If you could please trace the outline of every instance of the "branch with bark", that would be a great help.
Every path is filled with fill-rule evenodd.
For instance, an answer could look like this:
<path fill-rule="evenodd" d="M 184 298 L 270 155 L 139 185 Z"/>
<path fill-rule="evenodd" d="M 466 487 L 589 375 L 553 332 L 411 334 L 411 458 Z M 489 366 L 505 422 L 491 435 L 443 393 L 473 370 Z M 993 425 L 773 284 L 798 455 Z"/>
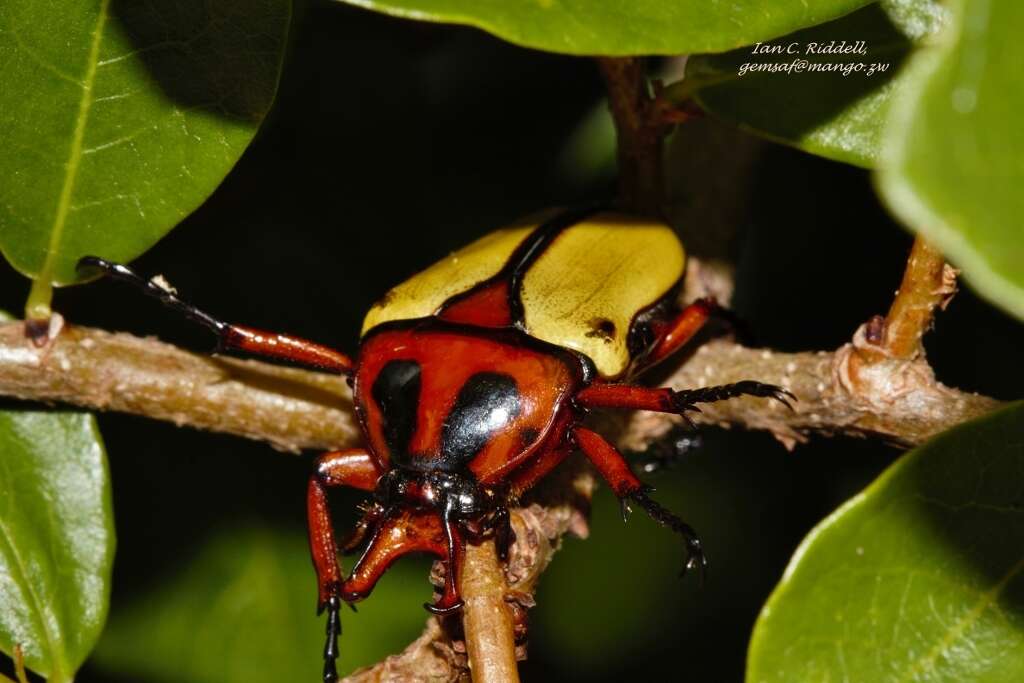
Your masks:
<path fill-rule="evenodd" d="M 41 349 L 28 340 L 23 322 L 0 325 L 0 394 L 24 399 L 138 414 L 187 426 L 262 440 L 283 451 L 338 448 L 356 444 L 361 437 L 352 409 L 350 391 L 343 378 L 252 361 L 192 353 L 154 339 L 64 324 Z M 741 399 L 707 405 L 692 417 L 696 423 L 767 430 L 789 447 L 813 434 L 839 434 L 875 437 L 906 446 L 921 443 L 932 435 L 1000 406 L 997 400 L 942 386 L 920 351 L 919 338 L 931 323 L 931 313 L 951 292 L 950 270 L 943 266 L 941 278 L 923 286 L 916 273 L 920 262 L 912 257 L 900 295 L 887 316 L 861 325 L 851 342 L 833 351 L 786 353 L 746 347 L 728 339 L 710 340 L 686 357 L 666 382 L 675 387 L 690 388 L 750 379 L 784 386 L 800 398 L 793 412 L 771 402 Z M 577 459 L 544 483 L 526 506 L 512 511 L 516 539 L 508 565 L 502 570 L 489 547 L 472 548 L 462 589 L 467 601 L 462 632 L 431 617 L 423 635 L 402 653 L 352 677 L 359 681 L 413 680 L 427 672 L 435 679 L 455 681 L 466 675 L 469 658 L 481 681 L 514 680 L 514 634 L 532 600 L 533 587 L 567 532 L 586 536 L 586 512 L 595 480 L 587 467 Z M 620 447 L 640 451 L 664 436 L 681 418 L 657 413 L 638 413 L 625 420 L 609 418 L 604 430 L 617 432 Z M 692 263 L 684 296 L 728 295 L 728 283 L 697 261 Z"/>

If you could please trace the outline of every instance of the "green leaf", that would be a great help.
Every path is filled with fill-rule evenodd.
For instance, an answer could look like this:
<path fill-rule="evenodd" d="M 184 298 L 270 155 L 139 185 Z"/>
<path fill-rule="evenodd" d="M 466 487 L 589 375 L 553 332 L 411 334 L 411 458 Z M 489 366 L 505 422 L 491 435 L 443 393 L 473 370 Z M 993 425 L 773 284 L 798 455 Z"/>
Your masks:
<path fill-rule="evenodd" d="M 584 55 L 644 55 L 723 51 L 830 20 L 867 4 L 871 0 L 771 0 L 733 0 L 729 2 L 709 2 L 703 0 L 340 0 L 347 3 L 392 15 L 416 20 L 463 24 L 477 27 L 515 44 L 555 52 Z"/>
<path fill-rule="evenodd" d="M 0 5 L 0 123 L 5 151 L 0 160 L 0 250 L 21 273 L 38 280 L 33 299 L 47 314 L 51 286 L 76 282 L 75 261 L 92 252 L 121 261 L 131 260 L 150 247 L 210 194 L 245 150 L 273 100 L 281 64 L 291 4 L 285 0 L 205 2 L 201 0 L 139 2 L 102 0 L 49 1 L 11 0 Z"/>
<path fill-rule="evenodd" d="M 115 540 L 109 476 L 104 448 L 94 418 L 88 414 L 9 410 L 0 412 L 0 649 L 10 654 L 15 644 L 22 645 L 27 666 L 55 682 L 70 681 L 98 639 L 107 615 Z"/>
<path fill-rule="evenodd" d="M 817 155 L 869 168 L 876 165 L 892 93 L 905 86 L 906 78 L 899 68 L 916 44 L 934 33 L 941 24 L 946 12 L 933 0 L 887 0 L 831 22 L 765 43 L 719 55 L 697 55 L 687 60 L 686 79 L 669 92 L 676 98 L 694 94 L 701 107 L 747 130 Z M 817 49 L 827 47 L 833 41 L 854 47 L 863 40 L 864 53 L 819 54 Z M 754 51 L 778 48 L 782 53 Z"/>
<path fill-rule="evenodd" d="M 1024 3 L 959 0 L 952 3 L 955 18 L 935 49 L 925 51 L 909 65 L 905 88 L 894 104 L 892 120 L 886 135 L 886 154 L 877 179 L 881 194 L 895 214 L 912 229 L 922 234 L 962 270 L 966 279 L 983 296 L 1024 320 L 1024 230 L 1020 221 L 1024 211 L 1024 129 L 1019 118 L 1024 101 L 1020 70 L 1024 60 L 1024 45 L 1019 38 L 1024 29 Z"/>
<path fill-rule="evenodd" d="M 1024 403 L 1017 404 L 949 431 L 902 457 L 871 485 L 826 519 L 804 540 L 757 621 L 749 651 L 747 681 L 753 683 L 780 681 L 908 681 L 993 683 L 1024 681 Z"/>
<path fill-rule="evenodd" d="M 320 680 L 326 616 L 316 616 L 316 580 L 304 534 L 265 530 L 245 529 L 218 535 L 205 544 L 197 557 L 188 560 L 180 574 L 169 578 L 154 577 L 155 588 L 121 611 L 115 610 L 94 659 L 99 668 L 122 677 L 179 683 L 242 683 Z M 339 672 L 347 672 L 398 652 L 421 633 L 427 614 L 420 606 L 430 599 L 429 563 L 402 560 L 387 573 L 369 599 L 359 605 L 358 613 L 344 611 Z M 168 565 L 177 565 L 180 558 L 168 558 Z"/>

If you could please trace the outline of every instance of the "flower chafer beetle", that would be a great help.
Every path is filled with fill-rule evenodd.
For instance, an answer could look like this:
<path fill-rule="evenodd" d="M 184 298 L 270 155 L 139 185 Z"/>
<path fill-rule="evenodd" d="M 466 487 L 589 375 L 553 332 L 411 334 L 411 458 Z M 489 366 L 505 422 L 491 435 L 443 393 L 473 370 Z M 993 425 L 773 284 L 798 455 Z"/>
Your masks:
<path fill-rule="evenodd" d="M 663 224 L 592 208 L 557 212 L 489 234 L 392 289 L 366 314 L 357 358 L 299 338 L 221 322 L 122 265 L 87 256 L 81 264 L 133 284 L 216 333 L 221 347 L 347 375 L 367 446 L 322 454 L 309 481 L 307 504 L 311 552 L 318 579 L 318 610 L 328 612 L 324 681 L 335 681 L 341 606 L 367 597 L 390 563 L 410 552 L 432 553 L 446 566 L 441 598 L 425 607 L 436 614 L 450 614 L 462 606 L 457 585 L 465 542 L 493 535 L 504 558 L 511 538 L 508 507 L 577 448 L 582 451 L 625 506 L 633 503 L 686 539 L 687 569 L 706 567 L 700 541 L 691 527 L 650 498 L 650 489 L 637 478 L 620 452 L 602 436 L 580 424 L 591 409 L 638 409 L 684 414 L 702 403 L 749 395 L 785 401 L 793 395 L 778 387 L 753 381 L 685 390 L 645 387 L 632 383 L 637 376 L 678 350 L 713 314 L 714 302 L 702 299 L 680 310 L 675 305 L 684 272 L 685 252 L 672 230 Z M 342 551 L 367 546 L 348 576 L 343 575 L 327 506 L 326 490 L 341 485 L 369 491 L 373 498 Z"/>

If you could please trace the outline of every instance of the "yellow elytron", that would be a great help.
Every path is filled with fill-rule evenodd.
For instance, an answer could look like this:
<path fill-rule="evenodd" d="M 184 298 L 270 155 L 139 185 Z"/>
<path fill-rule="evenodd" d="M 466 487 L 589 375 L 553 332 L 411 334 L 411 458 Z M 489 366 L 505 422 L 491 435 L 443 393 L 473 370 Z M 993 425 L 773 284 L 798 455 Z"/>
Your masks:
<path fill-rule="evenodd" d="M 526 270 L 518 293 L 523 307 L 523 330 L 535 338 L 580 352 L 591 359 L 602 378 L 615 378 L 625 373 L 632 361 L 626 341 L 634 316 L 663 298 L 680 281 L 685 265 L 685 251 L 672 229 L 660 222 L 603 211 L 563 229 Z M 551 214 L 522 224 L 497 230 L 457 251 L 390 290 L 365 316 L 362 334 L 384 322 L 430 317 L 451 298 L 498 274 L 521 243 Z"/>

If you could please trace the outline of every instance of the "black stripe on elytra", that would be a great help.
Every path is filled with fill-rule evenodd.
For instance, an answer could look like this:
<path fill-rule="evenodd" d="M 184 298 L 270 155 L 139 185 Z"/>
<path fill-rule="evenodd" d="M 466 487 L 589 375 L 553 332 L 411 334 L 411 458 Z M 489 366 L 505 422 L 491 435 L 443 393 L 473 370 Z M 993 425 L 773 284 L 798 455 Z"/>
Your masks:
<path fill-rule="evenodd" d="M 391 460 L 400 464 L 409 464 L 411 457 L 408 451 L 410 441 L 416 429 L 418 407 L 421 385 L 421 368 L 419 362 L 412 360 L 392 360 L 383 366 L 376 378 L 371 389 L 372 396 L 381 409 L 384 438 L 390 452 Z"/>
<path fill-rule="evenodd" d="M 593 214 L 608 207 L 608 203 L 602 202 L 579 207 L 571 208 L 561 212 L 536 228 L 513 252 L 500 275 L 508 278 L 509 284 L 508 292 L 510 312 L 513 324 L 524 330 L 524 308 L 521 297 L 522 282 L 527 271 L 564 230 Z"/>
<path fill-rule="evenodd" d="M 471 376 L 462 387 L 442 427 L 440 460 L 431 462 L 434 467 L 448 471 L 459 469 L 471 460 L 483 449 L 494 434 L 506 428 L 521 412 L 521 397 L 516 382 L 511 376 L 502 373 L 482 372 Z"/>
<path fill-rule="evenodd" d="M 564 210 L 535 228 L 514 250 L 506 262 L 496 274 L 449 298 L 442 304 L 435 315 L 491 286 L 497 282 L 508 281 L 508 306 L 513 325 L 524 330 L 524 314 L 520 290 L 523 278 L 527 270 L 562 231 L 596 212 L 610 208 L 609 202 L 596 202 L 583 206 Z"/>

